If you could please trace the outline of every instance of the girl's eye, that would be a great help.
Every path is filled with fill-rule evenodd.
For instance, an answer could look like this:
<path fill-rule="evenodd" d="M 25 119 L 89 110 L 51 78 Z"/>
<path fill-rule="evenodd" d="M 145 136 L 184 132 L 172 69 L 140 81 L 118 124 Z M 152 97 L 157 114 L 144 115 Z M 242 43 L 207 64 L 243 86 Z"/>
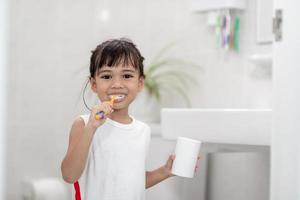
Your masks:
<path fill-rule="evenodd" d="M 103 79 L 110 79 L 112 77 L 109 75 L 104 75 L 99 78 Z"/>
<path fill-rule="evenodd" d="M 124 77 L 124 78 L 128 79 L 133 77 L 133 76 L 129 74 L 125 74 Z"/>

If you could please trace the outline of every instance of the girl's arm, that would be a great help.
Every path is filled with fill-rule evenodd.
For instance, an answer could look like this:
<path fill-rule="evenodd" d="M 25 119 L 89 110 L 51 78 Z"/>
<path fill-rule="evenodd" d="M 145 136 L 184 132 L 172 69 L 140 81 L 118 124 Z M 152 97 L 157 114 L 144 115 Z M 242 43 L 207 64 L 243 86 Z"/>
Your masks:
<path fill-rule="evenodd" d="M 88 155 L 90 145 L 92 141 L 92 139 L 96 129 L 91 126 L 85 126 L 83 119 L 79 118 L 74 122 L 70 132 L 69 145 L 66 155 L 62 162 L 61 166 L 61 170 L 62 174 L 64 180 L 69 183 L 73 183 L 77 181 L 80 177 L 84 169 L 85 165 Z"/>
<path fill-rule="evenodd" d="M 62 174 L 64 180 L 69 183 L 73 183 L 77 181 L 80 177 L 85 167 L 85 166 L 89 152 L 90 145 L 92 141 L 94 134 L 99 126 L 100 126 L 104 123 L 106 119 L 113 111 L 112 107 L 109 102 L 104 102 L 100 105 L 97 105 L 93 107 L 87 124 L 85 125 L 84 121 L 80 118 L 76 120 L 73 124 L 70 132 L 69 145 L 66 155 L 62 162 L 61 166 L 61 170 Z M 96 114 L 101 111 L 105 112 L 104 113 L 104 117 L 100 119 L 96 119 Z"/>
<path fill-rule="evenodd" d="M 173 154 L 171 155 L 170 155 L 165 165 L 155 170 L 151 171 L 146 171 L 146 189 L 153 186 L 166 179 L 175 175 L 171 173 L 173 162 L 175 159 L 175 155 Z M 196 163 L 195 172 L 196 172 L 198 168 L 198 162 L 200 158 L 198 155 L 197 165 Z"/>
<path fill-rule="evenodd" d="M 173 162 L 175 158 L 175 155 L 170 155 L 165 165 L 155 170 L 151 171 L 146 171 L 146 189 L 153 186 L 166 179 L 170 177 L 174 176 L 171 172 Z"/>

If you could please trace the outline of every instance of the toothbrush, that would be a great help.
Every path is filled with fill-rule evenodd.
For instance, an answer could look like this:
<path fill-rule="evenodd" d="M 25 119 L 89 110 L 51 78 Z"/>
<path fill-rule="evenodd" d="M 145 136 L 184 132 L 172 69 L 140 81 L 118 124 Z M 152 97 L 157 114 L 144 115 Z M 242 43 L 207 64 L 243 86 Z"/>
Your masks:
<path fill-rule="evenodd" d="M 216 46 L 217 48 L 221 48 L 222 47 L 221 40 L 222 42 L 221 37 L 221 16 L 219 12 L 218 15 L 216 19 L 215 36 L 216 34 Z"/>
<path fill-rule="evenodd" d="M 230 35 L 231 22 L 231 18 L 229 10 L 227 10 L 225 14 L 226 23 L 225 30 L 225 47 L 224 45 L 225 50 L 228 50 L 229 49 Z"/>
<path fill-rule="evenodd" d="M 234 32 L 233 45 L 235 50 L 238 51 L 239 51 L 239 39 L 240 25 L 240 21 L 238 16 L 236 16 L 234 20 Z"/>
<path fill-rule="evenodd" d="M 96 113 L 95 118 L 96 120 L 100 120 L 100 119 L 104 118 L 104 111 L 101 111 Z M 115 98 L 114 94 L 111 98 L 111 99 L 109 103 L 112 107 L 113 106 L 116 96 Z"/>

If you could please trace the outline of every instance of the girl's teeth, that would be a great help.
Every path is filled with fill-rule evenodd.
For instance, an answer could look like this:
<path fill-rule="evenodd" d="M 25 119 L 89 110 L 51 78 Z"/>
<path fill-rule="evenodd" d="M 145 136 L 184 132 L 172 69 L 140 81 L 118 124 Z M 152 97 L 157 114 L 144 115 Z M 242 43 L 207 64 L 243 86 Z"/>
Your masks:
<path fill-rule="evenodd" d="M 113 96 L 116 98 L 114 99 L 118 101 L 124 99 L 125 97 L 125 95 L 111 95 L 110 96 L 111 99 Z"/>

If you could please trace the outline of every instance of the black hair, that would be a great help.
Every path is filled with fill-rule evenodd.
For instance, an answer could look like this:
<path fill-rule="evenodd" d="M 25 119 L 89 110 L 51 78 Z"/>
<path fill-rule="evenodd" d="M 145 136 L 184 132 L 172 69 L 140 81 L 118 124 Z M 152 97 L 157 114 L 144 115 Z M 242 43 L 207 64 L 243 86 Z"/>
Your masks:
<path fill-rule="evenodd" d="M 90 78 L 94 78 L 97 73 L 103 66 L 107 66 L 111 67 L 116 66 L 122 63 L 126 66 L 130 65 L 139 71 L 139 76 L 145 78 L 143 60 L 144 62 L 144 58 L 139 51 L 134 43 L 130 40 L 126 38 L 116 39 L 108 40 L 102 43 L 95 48 L 92 53 L 90 60 Z"/>

